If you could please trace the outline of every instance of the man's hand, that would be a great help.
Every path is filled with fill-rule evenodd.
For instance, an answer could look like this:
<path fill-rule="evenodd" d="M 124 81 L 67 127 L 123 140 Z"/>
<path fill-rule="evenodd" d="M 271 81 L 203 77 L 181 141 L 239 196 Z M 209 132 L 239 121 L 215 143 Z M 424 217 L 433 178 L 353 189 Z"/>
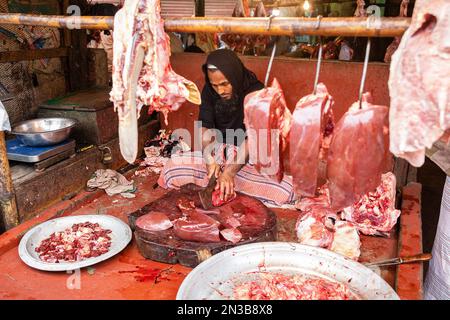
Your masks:
<path fill-rule="evenodd" d="M 210 164 L 206 164 L 207 172 L 208 179 L 211 179 L 212 175 L 213 176 L 214 174 L 217 179 L 219 176 L 221 167 L 214 161 L 213 160 Z"/>
<path fill-rule="evenodd" d="M 230 172 L 231 171 L 225 170 L 218 178 L 216 188 L 215 187 L 216 190 L 220 189 L 220 199 L 223 201 L 227 201 L 232 198 L 235 192 L 234 187 L 234 179 L 235 175 Z"/>

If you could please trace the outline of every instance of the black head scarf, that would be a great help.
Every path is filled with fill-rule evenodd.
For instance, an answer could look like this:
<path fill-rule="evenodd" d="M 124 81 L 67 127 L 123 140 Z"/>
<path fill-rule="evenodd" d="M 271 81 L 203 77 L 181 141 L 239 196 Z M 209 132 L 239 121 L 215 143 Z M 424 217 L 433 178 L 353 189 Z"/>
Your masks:
<path fill-rule="evenodd" d="M 205 80 L 206 86 L 213 96 L 220 98 L 218 94 L 213 89 L 209 81 L 207 73 L 207 65 L 210 64 L 216 66 L 224 75 L 231 84 L 233 88 L 233 93 L 236 94 L 243 99 L 248 92 L 248 90 L 257 85 L 261 84 L 254 73 L 246 68 L 234 51 L 227 49 L 219 49 L 209 54 L 205 64 L 201 67 L 205 75 Z"/>
<path fill-rule="evenodd" d="M 245 96 L 249 93 L 264 88 L 263 84 L 259 81 L 254 73 L 245 67 L 235 52 L 228 49 L 219 49 L 209 54 L 205 63 L 202 67 L 205 77 L 205 85 L 202 92 L 202 103 L 200 107 L 200 111 L 199 120 L 203 121 L 203 126 L 209 128 L 216 128 L 223 132 L 225 137 L 225 129 L 245 129 L 243 122 L 243 103 Z M 207 65 L 213 65 L 219 69 L 231 84 L 233 89 L 233 95 L 235 96 L 237 105 L 232 109 L 236 109 L 232 116 L 229 114 L 224 115 L 217 112 L 216 107 L 221 98 L 216 92 L 210 84 L 207 72 Z"/>

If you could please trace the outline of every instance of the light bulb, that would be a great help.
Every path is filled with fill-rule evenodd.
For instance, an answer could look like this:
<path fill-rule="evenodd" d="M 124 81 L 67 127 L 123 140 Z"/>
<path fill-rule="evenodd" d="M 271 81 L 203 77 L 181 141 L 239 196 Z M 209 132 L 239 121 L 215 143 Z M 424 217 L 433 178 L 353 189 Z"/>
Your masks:
<path fill-rule="evenodd" d="M 303 5 L 303 9 L 306 11 L 308 11 L 310 9 L 310 5 L 308 1 L 309 0 L 306 0 Z"/>

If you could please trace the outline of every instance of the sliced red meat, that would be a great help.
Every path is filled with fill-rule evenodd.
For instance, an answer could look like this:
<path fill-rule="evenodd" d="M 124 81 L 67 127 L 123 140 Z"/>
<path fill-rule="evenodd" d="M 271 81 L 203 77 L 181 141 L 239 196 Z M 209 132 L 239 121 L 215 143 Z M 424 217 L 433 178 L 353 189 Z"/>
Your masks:
<path fill-rule="evenodd" d="M 290 147 L 290 171 L 293 178 L 294 190 L 297 195 L 311 197 L 315 195 L 317 187 L 326 182 L 326 160 L 334 126 L 334 122 L 332 108 L 333 100 L 324 84 L 318 84 L 316 94 L 311 94 L 304 97 L 298 102 L 292 117 L 292 123 L 290 129 L 289 140 L 294 147 Z"/>
<path fill-rule="evenodd" d="M 178 219 L 173 222 L 174 228 L 174 232 L 177 237 L 183 240 L 201 242 L 220 242 L 219 231 L 219 227 L 220 223 L 218 221 L 207 215 L 194 210 L 189 212 L 189 214 L 183 217 Z"/>
<path fill-rule="evenodd" d="M 187 214 L 195 209 L 196 209 L 194 202 L 187 198 L 182 197 L 177 200 L 177 207 L 185 214 Z"/>
<path fill-rule="evenodd" d="M 165 213 L 152 211 L 153 212 L 151 212 L 140 217 L 136 220 L 136 226 L 144 230 L 149 231 L 161 231 L 166 230 L 172 227 L 173 225 L 169 218 L 168 217 Z"/>
<path fill-rule="evenodd" d="M 242 238 L 242 234 L 238 229 L 234 228 L 228 228 L 220 231 L 220 233 L 224 238 L 224 239 L 233 243 L 238 243 Z"/>
<path fill-rule="evenodd" d="M 359 102 L 354 103 L 350 109 L 346 112 L 336 125 L 328 154 L 327 173 L 329 184 L 331 206 L 335 210 L 340 210 L 351 205 L 366 193 L 375 189 L 381 183 L 381 174 L 389 170 L 390 164 L 388 118 L 388 107 L 370 104 L 370 94 L 364 94 L 362 104 L 362 109 L 359 109 Z"/>
<path fill-rule="evenodd" d="M 283 160 L 282 155 L 286 148 L 288 136 L 292 120 L 292 116 L 288 108 L 282 91 L 278 81 L 274 79 L 271 87 L 250 93 L 244 98 L 244 121 L 247 129 L 249 152 L 249 160 L 255 167 L 258 172 L 275 180 L 281 182 L 284 172 Z"/>
<path fill-rule="evenodd" d="M 170 44 L 169 37 L 164 30 L 164 24 L 160 14 L 160 0 L 127 0 L 122 8 L 116 14 L 114 20 L 115 27 L 113 35 L 114 39 L 113 74 L 112 73 L 113 85 L 110 96 L 119 117 L 119 131 L 120 149 L 123 156 L 128 162 L 133 163 L 137 157 L 138 130 L 137 121 L 141 107 L 145 105 L 150 106 L 149 112 L 158 111 L 163 113 L 166 124 L 169 111 L 176 111 L 186 100 L 199 105 L 201 101 L 199 90 L 194 83 L 175 73 L 170 64 Z"/>
<path fill-rule="evenodd" d="M 234 193 L 234 195 L 226 201 L 220 199 L 220 190 L 214 190 L 212 194 L 212 202 L 213 206 L 218 207 L 223 205 L 234 200 L 236 197 L 236 193 Z"/>
<path fill-rule="evenodd" d="M 392 57 L 389 80 L 390 106 L 390 149 L 393 154 L 403 158 L 416 167 L 422 166 L 425 159 L 425 149 L 430 148 L 450 127 L 450 20 L 449 16 L 450 4 L 449 0 L 417 0 L 415 4 L 414 11 L 410 26 L 403 35 L 399 47 Z"/>
<path fill-rule="evenodd" d="M 390 172 L 382 175 L 382 182 L 375 190 L 362 196 L 360 200 L 350 207 L 344 208 L 342 216 L 345 220 L 352 222 L 358 229 L 361 233 L 368 235 L 382 235 L 388 232 L 394 227 L 401 212 L 395 209 L 396 181 L 395 175 Z"/>

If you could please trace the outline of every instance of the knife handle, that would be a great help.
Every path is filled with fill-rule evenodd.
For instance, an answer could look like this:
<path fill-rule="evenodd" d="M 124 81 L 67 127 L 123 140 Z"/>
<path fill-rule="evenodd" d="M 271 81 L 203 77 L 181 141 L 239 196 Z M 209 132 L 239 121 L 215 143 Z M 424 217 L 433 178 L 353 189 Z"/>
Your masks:
<path fill-rule="evenodd" d="M 427 261 L 431 259 L 432 258 L 432 254 L 430 253 L 420 253 L 422 254 L 412 255 L 414 256 L 401 257 L 400 259 L 400 263 L 406 263 L 422 261 Z"/>

